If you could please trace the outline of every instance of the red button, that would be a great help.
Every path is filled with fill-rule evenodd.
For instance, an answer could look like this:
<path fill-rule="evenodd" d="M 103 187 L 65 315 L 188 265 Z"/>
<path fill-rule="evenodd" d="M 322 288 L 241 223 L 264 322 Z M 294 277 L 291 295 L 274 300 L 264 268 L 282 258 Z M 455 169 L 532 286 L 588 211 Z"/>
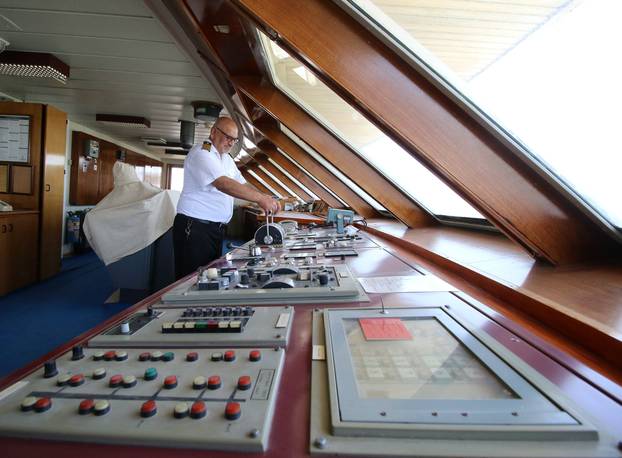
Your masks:
<path fill-rule="evenodd" d="M 104 360 L 109 361 L 113 360 L 116 356 L 116 352 L 114 351 L 109 351 L 105 353 L 104 354 Z"/>
<path fill-rule="evenodd" d="M 147 352 L 144 352 L 140 354 L 138 358 L 140 362 L 141 361 L 149 361 L 151 358 L 151 353 Z"/>
<path fill-rule="evenodd" d="M 186 361 L 193 362 L 197 360 L 198 358 L 198 353 L 196 352 L 189 352 L 186 356 Z"/>
<path fill-rule="evenodd" d="M 238 384 L 237 386 L 239 390 L 248 390 L 251 386 L 251 377 L 246 375 L 244 376 L 240 376 L 238 380 Z"/>
<path fill-rule="evenodd" d="M 157 412 L 157 406 L 155 401 L 154 400 L 150 400 L 143 403 L 140 410 L 140 415 L 145 418 L 154 416 Z"/>
<path fill-rule="evenodd" d="M 82 401 L 81 401 L 79 405 L 79 409 L 78 411 L 80 415 L 84 415 L 89 413 L 92 412 L 95 403 L 93 399 L 86 399 Z"/>
<path fill-rule="evenodd" d="M 123 376 L 119 374 L 111 376 L 111 377 L 109 381 L 109 386 L 114 388 L 120 386 L 123 380 Z"/>
<path fill-rule="evenodd" d="M 230 362 L 235 360 L 236 358 L 235 351 L 231 350 L 227 350 L 229 351 L 225 351 L 224 356 L 224 360 Z"/>
<path fill-rule="evenodd" d="M 35 411 L 40 413 L 46 411 L 50 409 L 52 405 L 52 402 L 50 398 L 39 398 L 34 405 L 34 409 Z"/>
<path fill-rule="evenodd" d="M 83 375 L 81 374 L 75 374 L 70 378 L 68 383 L 69 383 L 70 386 L 78 386 L 84 383 L 85 379 Z"/>
<path fill-rule="evenodd" d="M 225 409 L 225 415 L 226 419 L 230 420 L 234 420 L 238 419 L 241 415 L 241 408 L 239 403 L 235 402 L 228 402 Z"/>
<path fill-rule="evenodd" d="M 249 352 L 249 360 L 253 362 L 255 362 L 261 360 L 261 352 L 258 350 L 253 350 Z"/>
<path fill-rule="evenodd" d="M 213 375 L 215 376 L 210 376 L 208 379 L 208 389 L 214 390 L 220 388 L 221 386 L 221 378 L 217 375 Z"/>
<path fill-rule="evenodd" d="M 175 388 L 178 384 L 177 377 L 174 375 L 169 375 L 171 376 L 167 376 L 164 380 L 164 388 L 169 389 Z"/>
<path fill-rule="evenodd" d="M 191 407 L 190 414 L 191 418 L 198 419 L 203 417 L 206 415 L 207 411 L 205 402 L 199 400 L 194 402 Z"/>

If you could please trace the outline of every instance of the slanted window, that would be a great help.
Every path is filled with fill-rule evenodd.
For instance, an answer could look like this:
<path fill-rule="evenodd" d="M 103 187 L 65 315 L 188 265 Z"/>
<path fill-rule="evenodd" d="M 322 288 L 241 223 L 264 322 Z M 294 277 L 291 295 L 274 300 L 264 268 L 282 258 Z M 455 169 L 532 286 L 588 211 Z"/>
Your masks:
<path fill-rule="evenodd" d="M 277 198 L 282 198 L 284 197 L 271 186 L 266 182 L 256 173 L 252 170 L 248 169 L 248 173 L 252 176 L 269 190 L 273 195 L 279 197 Z"/>
<path fill-rule="evenodd" d="M 348 204 L 344 201 L 336 194 L 325 184 L 318 180 L 315 176 L 310 173 L 296 161 L 292 158 L 289 155 L 279 148 L 277 148 L 279 152 L 291 162 L 299 168 L 310 178 L 314 181 L 326 191 L 332 195 L 336 199 L 343 204 L 344 207 L 348 207 Z"/>
<path fill-rule="evenodd" d="M 303 184 L 277 163 L 270 158 L 269 157 L 268 161 L 282 173 L 297 185 L 308 194 L 315 200 L 320 200 L 320 198 L 305 186 Z"/>
<path fill-rule="evenodd" d="M 487 122 L 518 144 L 517 151 L 548 174 L 560 187 L 586 204 L 602 218 L 618 228 L 622 228 L 622 206 L 619 201 L 619 176 L 622 169 L 622 149 L 617 138 L 620 118 L 622 69 L 619 58 L 622 39 L 622 2 L 615 0 L 555 0 L 528 2 L 483 2 L 479 0 L 420 2 L 396 2 L 392 0 L 341 0 L 342 5 L 367 21 L 374 30 L 403 52 L 414 65 L 427 69 L 441 85 L 455 93 Z"/>
<path fill-rule="evenodd" d="M 422 165 L 412 156 L 383 133 L 373 124 L 314 76 L 310 71 L 262 33 L 258 32 L 264 48 L 275 85 L 289 96 L 304 109 L 400 189 L 420 205 L 438 217 L 446 216 L 472 219 L 484 221 L 484 217 Z M 376 202 L 373 206 L 377 209 L 383 208 Z"/>
<path fill-rule="evenodd" d="M 290 130 L 284 126 L 280 124 L 281 131 L 285 134 L 302 148 L 311 156 L 331 172 L 335 177 L 341 181 L 376 210 L 387 211 L 384 207 L 372 197 L 364 191 L 355 183 L 343 174 L 323 157 L 303 141 Z"/>
<path fill-rule="evenodd" d="M 267 170 L 263 166 L 259 165 L 259 169 L 268 176 L 280 186 L 287 191 L 290 195 L 294 197 L 300 201 L 305 201 L 294 192 L 278 178 L 272 173 Z"/>

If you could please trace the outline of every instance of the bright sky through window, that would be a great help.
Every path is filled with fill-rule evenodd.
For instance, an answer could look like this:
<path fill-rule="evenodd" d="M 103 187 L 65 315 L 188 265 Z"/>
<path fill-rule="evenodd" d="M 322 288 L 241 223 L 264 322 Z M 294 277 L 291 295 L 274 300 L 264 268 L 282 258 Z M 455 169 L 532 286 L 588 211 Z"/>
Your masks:
<path fill-rule="evenodd" d="M 622 208 L 618 183 L 622 162 L 622 147 L 617 137 L 620 126 L 619 108 L 622 104 L 622 26 L 622 0 L 550 0 L 539 2 L 505 4 L 501 18 L 496 2 L 463 0 L 459 3 L 440 0 L 431 8 L 423 2 L 414 1 L 396 10 L 390 0 L 347 0 L 364 10 L 369 20 L 378 24 L 398 42 L 427 63 L 523 144 L 535 158 L 615 226 L 622 227 Z"/>

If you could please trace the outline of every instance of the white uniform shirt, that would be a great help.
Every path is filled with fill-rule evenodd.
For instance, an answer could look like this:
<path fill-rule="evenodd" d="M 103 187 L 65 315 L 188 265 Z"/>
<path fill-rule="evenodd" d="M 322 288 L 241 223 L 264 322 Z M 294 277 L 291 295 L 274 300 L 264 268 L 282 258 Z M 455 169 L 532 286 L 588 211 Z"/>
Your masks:
<path fill-rule="evenodd" d="M 234 198 L 218 190 L 211 182 L 222 176 L 227 176 L 243 184 L 247 182 L 237 168 L 234 161 L 229 154 L 220 154 L 212 144 L 210 151 L 203 149 L 203 144 L 197 144 L 191 148 L 184 162 L 184 180 L 183 189 L 177 207 L 177 212 L 194 218 L 223 223 L 228 223 L 232 217 Z"/>

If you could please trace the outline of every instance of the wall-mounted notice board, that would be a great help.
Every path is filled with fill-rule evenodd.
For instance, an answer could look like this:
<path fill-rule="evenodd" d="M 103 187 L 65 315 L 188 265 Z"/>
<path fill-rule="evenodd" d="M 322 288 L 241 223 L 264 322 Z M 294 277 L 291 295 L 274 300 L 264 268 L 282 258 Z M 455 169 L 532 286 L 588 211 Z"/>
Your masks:
<path fill-rule="evenodd" d="M 30 116 L 6 115 L 0 115 L 0 162 L 29 163 L 29 146 Z"/>

